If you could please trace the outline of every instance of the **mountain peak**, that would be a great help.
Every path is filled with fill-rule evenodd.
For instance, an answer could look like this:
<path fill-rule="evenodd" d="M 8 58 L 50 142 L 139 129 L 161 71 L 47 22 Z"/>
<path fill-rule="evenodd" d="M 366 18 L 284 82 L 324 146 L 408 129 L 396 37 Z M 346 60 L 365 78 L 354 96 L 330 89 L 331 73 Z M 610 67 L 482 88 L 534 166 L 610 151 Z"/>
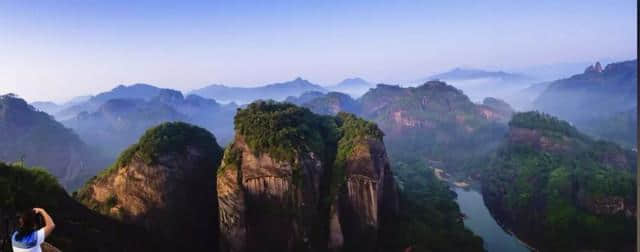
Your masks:
<path fill-rule="evenodd" d="M 369 87 L 370 85 L 370 83 L 363 79 L 359 77 L 354 77 L 352 78 L 346 78 L 334 86 L 338 87 L 357 86 L 365 86 Z"/>
<path fill-rule="evenodd" d="M 496 78 L 500 79 L 505 80 L 519 81 L 528 79 L 528 77 L 520 74 L 514 73 L 510 73 L 502 71 L 490 71 L 478 69 L 457 67 L 449 71 L 431 76 L 426 79 L 429 80 L 465 80 L 485 78 Z"/>
<path fill-rule="evenodd" d="M 601 62 L 596 62 L 595 65 L 591 65 L 586 68 L 584 72 L 585 73 L 599 73 L 603 72 L 603 69 L 600 63 Z"/>

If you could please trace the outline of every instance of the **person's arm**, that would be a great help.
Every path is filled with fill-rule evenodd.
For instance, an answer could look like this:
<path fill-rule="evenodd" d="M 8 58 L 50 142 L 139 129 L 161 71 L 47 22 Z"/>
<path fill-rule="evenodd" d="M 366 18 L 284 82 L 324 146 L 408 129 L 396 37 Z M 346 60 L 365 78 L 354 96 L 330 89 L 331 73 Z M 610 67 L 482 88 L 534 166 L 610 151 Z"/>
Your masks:
<path fill-rule="evenodd" d="M 44 209 L 40 208 L 34 208 L 34 210 L 36 213 L 37 214 L 41 214 L 43 217 L 45 222 L 45 226 L 43 227 L 45 235 L 45 237 L 48 237 L 51 233 L 55 227 L 55 224 L 52 219 L 49 215 Z"/>

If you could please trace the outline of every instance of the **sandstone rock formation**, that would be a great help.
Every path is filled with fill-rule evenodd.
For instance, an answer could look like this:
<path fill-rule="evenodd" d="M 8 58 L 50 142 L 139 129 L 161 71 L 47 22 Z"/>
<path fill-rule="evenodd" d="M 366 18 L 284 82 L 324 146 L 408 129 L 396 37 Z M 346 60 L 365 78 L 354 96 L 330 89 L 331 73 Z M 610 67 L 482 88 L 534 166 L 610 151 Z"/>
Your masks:
<path fill-rule="evenodd" d="M 308 110 L 293 105 L 267 102 L 256 102 L 236 115 L 236 138 L 226 151 L 217 179 L 222 251 L 343 251 L 374 251 L 381 219 L 397 210 L 395 186 L 382 140 L 382 134 L 376 126 L 352 115 L 342 113 L 335 117 L 323 117 L 313 114 Z"/>
<path fill-rule="evenodd" d="M 92 180 L 78 193 L 77 198 L 87 206 L 127 223 L 131 223 L 144 228 L 151 234 L 166 239 L 167 243 L 175 243 L 176 248 L 183 250 L 207 250 L 217 245 L 218 227 L 218 214 L 216 196 L 216 171 L 223 152 L 209 132 L 201 128 L 183 123 L 165 123 L 147 131 L 140 141 L 124 152 L 114 166 Z"/>

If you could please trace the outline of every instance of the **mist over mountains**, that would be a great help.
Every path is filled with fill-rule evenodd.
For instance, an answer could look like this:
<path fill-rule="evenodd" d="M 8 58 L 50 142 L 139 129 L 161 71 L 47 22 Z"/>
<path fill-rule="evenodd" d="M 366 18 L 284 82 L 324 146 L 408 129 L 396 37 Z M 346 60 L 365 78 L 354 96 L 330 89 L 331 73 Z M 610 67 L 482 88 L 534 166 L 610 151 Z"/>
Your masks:
<path fill-rule="evenodd" d="M 638 88 L 637 77 L 637 60 L 633 60 L 609 64 L 604 68 L 598 63 L 587 67 L 584 73 L 574 75 L 568 78 L 555 81 L 551 83 L 534 102 L 534 108 L 541 111 L 546 112 L 569 121 L 578 127 L 598 137 L 612 134 L 601 132 L 613 129 L 624 130 L 623 134 L 628 136 L 628 140 L 622 141 L 617 136 L 617 141 L 628 146 L 636 146 L 636 132 L 626 125 L 633 124 L 633 117 L 627 116 L 615 116 L 632 113 L 637 110 L 637 92 Z M 616 126 L 609 124 L 610 127 L 602 127 L 604 121 L 617 122 L 621 125 Z M 637 118 L 634 123 L 637 125 Z"/>
<path fill-rule="evenodd" d="M 321 86 L 300 78 L 291 81 L 250 88 L 211 85 L 185 95 L 177 90 L 145 84 L 120 85 L 111 90 L 58 105 L 47 101 L 29 104 L 15 95 L 0 96 L 0 159 L 5 178 L 44 171 L 25 167 L 41 166 L 56 178 L 37 183 L 59 183 L 74 196 L 55 194 L 64 207 L 87 219 L 86 226 L 104 226 L 113 231 L 131 225 L 148 247 L 159 247 L 158 238 L 188 240 L 191 234 L 207 233 L 223 251 L 257 251 L 265 247 L 280 251 L 297 251 L 304 247 L 396 251 L 412 247 L 420 251 L 483 251 L 482 239 L 467 229 L 450 186 L 480 186 L 492 215 L 521 238 L 537 248 L 566 250 L 619 248 L 623 250 L 633 247 L 635 217 L 635 158 L 637 119 L 637 59 L 603 66 L 598 63 L 586 67 L 585 71 L 559 80 L 543 81 L 519 74 L 468 69 L 457 69 L 429 77 L 434 79 L 415 85 L 372 84 L 360 78 L 349 78 L 335 85 Z M 65 233 L 55 239 L 61 247 L 74 251 L 93 246 L 76 241 Z M 166 250 L 208 246 L 209 242 L 188 243 L 168 242 Z M 185 215 L 201 216 L 186 208 L 207 208 L 205 227 Z M 74 220 L 64 215 L 64 229 L 71 233 L 85 230 L 71 225 Z M 0 195 L 12 195 L 24 189 L 5 191 L 0 186 Z M 561 242 L 574 239 L 590 239 L 589 243 Z M 107 235 L 100 243 L 105 244 L 119 236 Z M 131 240 L 123 238 L 123 248 L 132 246 Z M 106 224 L 103 215 L 115 220 Z"/>
<path fill-rule="evenodd" d="M 507 100 L 511 103 L 515 103 L 509 98 L 515 93 L 526 88 L 526 87 L 534 82 L 534 78 L 528 76 L 523 74 L 515 73 L 510 73 L 502 71 L 489 71 L 477 69 L 465 68 L 456 68 L 449 71 L 424 78 L 419 83 L 430 80 L 440 80 L 448 83 L 465 92 L 473 102 L 478 102 L 487 97 L 494 97 Z"/>
<path fill-rule="evenodd" d="M 330 91 L 342 92 L 357 97 L 365 93 L 372 85 L 368 82 L 360 78 L 349 78 L 344 80 L 337 84 L 328 86 L 321 86 L 299 77 L 293 80 L 279 83 L 268 84 L 256 87 L 235 87 L 218 84 L 211 85 L 191 91 L 190 93 L 213 99 L 222 103 L 234 102 L 240 104 L 246 104 L 259 99 L 270 99 L 278 101 L 284 100 L 290 96 L 299 96 L 304 93 L 309 92 L 315 92 L 326 93 Z"/>
<path fill-rule="evenodd" d="M 90 96 L 79 97 L 60 105 L 47 102 L 33 102 L 32 106 L 42 111 L 48 111 L 65 126 L 72 129 L 87 144 L 112 160 L 120 151 L 133 142 L 149 127 L 168 121 L 180 121 L 189 122 L 212 131 L 223 145 L 233 138 L 232 120 L 236 109 L 247 102 L 259 99 L 282 100 L 306 107 L 316 113 L 333 115 L 344 112 L 366 115 L 368 111 L 384 104 L 385 100 L 396 95 L 392 88 L 385 86 L 372 87 L 369 82 L 357 77 L 347 79 L 333 86 L 320 86 L 298 77 L 291 81 L 250 88 L 229 87 L 221 85 L 212 85 L 196 90 L 185 96 L 179 91 L 146 84 L 120 85 L 109 91 Z M 586 73 L 551 82 L 539 82 L 525 75 L 504 72 L 457 68 L 447 72 L 431 76 L 427 79 L 449 79 L 448 84 L 460 90 L 473 102 L 481 106 L 486 97 L 494 97 L 512 106 L 507 110 L 537 109 L 568 120 L 593 136 L 606 138 L 628 146 L 635 145 L 632 130 L 638 120 L 630 114 L 637 103 L 634 94 L 637 89 L 636 74 L 637 59 L 597 68 L 594 64 Z M 394 115 L 385 115 L 384 120 L 409 120 L 404 123 L 411 123 L 411 117 L 405 118 L 408 107 Z M 381 90 L 388 90 L 386 95 L 377 95 L 374 100 L 365 97 L 375 94 Z M 487 117 L 508 113 L 504 111 L 484 112 Z M 366 95 L 360 99 L 358 94 L 364 91 Z M 236 100 L 228 105 L 220 102 Z M 399 91 L 400 97 L 407 94 Z M 508 116 L 499 120 L 508 121 Z M 398 100 L 404 102 L 409 97 Z M 373 114 L 364 117 L 374 118 Z"/>
<path fill-rule="evenodd" d="M 76 105 L 74 109 L 83 110 L 74 117 L 62 121 L 64 125 L 76 131 L 84 141 L 100 150 L 108 157 L 112 159 L 125 148 L 135 142 L 146 129 L 164 122 L 178 121 L 189 122 L 196 125 L 200 125 L 219 136 L 222 143 L 229 141 L 233 131 L 232 120 L 237 108 L 236 104 L 222 105 L 213 100 L 194 95 L 183 96 L 181 92 L 169 89 L 161 89 L 148 85 L 137 85 L 126 87 L 121 85 L 111 92 L 103 93 L 84 104 Z M 91 110 L 99 104 L 96 110 Z"/>
<path fill-rule="evenodd" d="M 101 158 L 72 130 L 63 126 L 60 122 L 55 121 L 51 116 L 43 112 L 38 111 L 23 100 L 13 95 L 0 95 L 0 160 L 7 162 L 16 162 L 25 166 L 35 166 L 45 168 L 54 176 L 68 189 L 73 189 L 83 184 L 85 180 L 92 176 L 109 162 Z"/>
<path fill-rule="evenodd" d="M 289 96 L 297 96 L 305 92 L 313 91 L 322 92 L 328 92 L 325 88 L 299 77 L 294 80 L 280 83 L 269 84 L 264 86 L 247 88 L 243 87 L 231 87 L 223 85 L 212 85 L 192 91 L 191 93 L 223 102 L 235 102 L 241 104 L 249 103 L 255 100 L 262 99 L 284 100 Z"/>

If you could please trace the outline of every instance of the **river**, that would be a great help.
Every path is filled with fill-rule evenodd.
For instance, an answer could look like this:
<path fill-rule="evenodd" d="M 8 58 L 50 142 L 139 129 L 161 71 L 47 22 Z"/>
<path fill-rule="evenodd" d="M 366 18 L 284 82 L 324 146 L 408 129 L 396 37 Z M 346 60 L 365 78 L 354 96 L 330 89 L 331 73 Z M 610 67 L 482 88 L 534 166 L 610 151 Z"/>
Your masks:
<path fill-rule="evenodd" d="M 464 222 L 465 226 L 484 240 L 485 248 L 490 252 L 501 252 L 505 251 L 512 252 L 527 252 L 531 251 L 515 237 L 508 233 L 498 225 L 498 224 L 492 217 L 484 203 L 482 195 L 478 191 L 458 188 L 454 189 L 458 196 L 456 200 L 460 207 L 462 213 L 466 215 Z"/>

